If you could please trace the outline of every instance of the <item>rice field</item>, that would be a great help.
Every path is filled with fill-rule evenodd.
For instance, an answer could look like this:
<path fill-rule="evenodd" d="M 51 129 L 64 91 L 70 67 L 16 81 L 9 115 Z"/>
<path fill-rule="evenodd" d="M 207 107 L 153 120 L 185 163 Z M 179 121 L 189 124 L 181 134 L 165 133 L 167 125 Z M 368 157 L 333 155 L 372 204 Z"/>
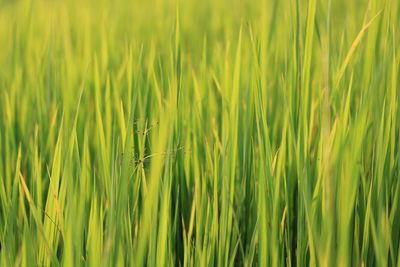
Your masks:
<path fill-rule="evenodd" d="M 152 0 L 140 1 L 116 0 L 1 0 L 0 5 L 0 266 L 341 266 L 400 266 L 400 55 L 400 0 Z"/>

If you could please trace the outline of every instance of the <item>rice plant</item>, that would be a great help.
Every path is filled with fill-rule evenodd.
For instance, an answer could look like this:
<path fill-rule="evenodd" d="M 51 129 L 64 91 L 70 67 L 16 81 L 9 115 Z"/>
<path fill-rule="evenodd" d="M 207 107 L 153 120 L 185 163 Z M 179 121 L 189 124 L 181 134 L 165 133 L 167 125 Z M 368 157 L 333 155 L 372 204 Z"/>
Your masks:
<path fill-rule="evenodd" d="M 143 1 L 113 0 L 1 0 L 0 5 L 0 266 L 381 266 L 400 266 L 400 71 L 400 0 L 149 0 Z"/>

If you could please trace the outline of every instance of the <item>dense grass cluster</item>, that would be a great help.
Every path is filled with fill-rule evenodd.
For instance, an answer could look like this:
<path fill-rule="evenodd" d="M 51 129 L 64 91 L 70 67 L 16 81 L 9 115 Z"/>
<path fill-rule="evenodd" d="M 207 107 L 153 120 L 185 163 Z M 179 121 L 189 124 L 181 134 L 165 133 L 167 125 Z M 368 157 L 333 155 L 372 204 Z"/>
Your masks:
<path fill-rule="evenodd" d="M 400 266 L 400 112 L 399 107 L 400 1 L 394 0 L 187 0 L 153 0 L 139 1 L 117 0 L 21 0 L 0 2 L 0 266 L 335 266 Z"/>

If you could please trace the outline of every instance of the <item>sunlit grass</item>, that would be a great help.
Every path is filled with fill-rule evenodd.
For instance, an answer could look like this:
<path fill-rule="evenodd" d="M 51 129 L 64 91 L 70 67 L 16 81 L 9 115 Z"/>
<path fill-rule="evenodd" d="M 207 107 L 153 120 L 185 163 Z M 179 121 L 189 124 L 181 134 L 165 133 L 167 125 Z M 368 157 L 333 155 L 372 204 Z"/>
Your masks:
<path fill-rule="evenodd" d="M 0 266 L 350 266 L 400 266 L 400 125 L 399 96 L 400 2 L 384 0 L 347 1 L 295 0 L 210 0 L 198 1 L 160 0 L 138 1 L 19 0 L 0 2 Z"/>

